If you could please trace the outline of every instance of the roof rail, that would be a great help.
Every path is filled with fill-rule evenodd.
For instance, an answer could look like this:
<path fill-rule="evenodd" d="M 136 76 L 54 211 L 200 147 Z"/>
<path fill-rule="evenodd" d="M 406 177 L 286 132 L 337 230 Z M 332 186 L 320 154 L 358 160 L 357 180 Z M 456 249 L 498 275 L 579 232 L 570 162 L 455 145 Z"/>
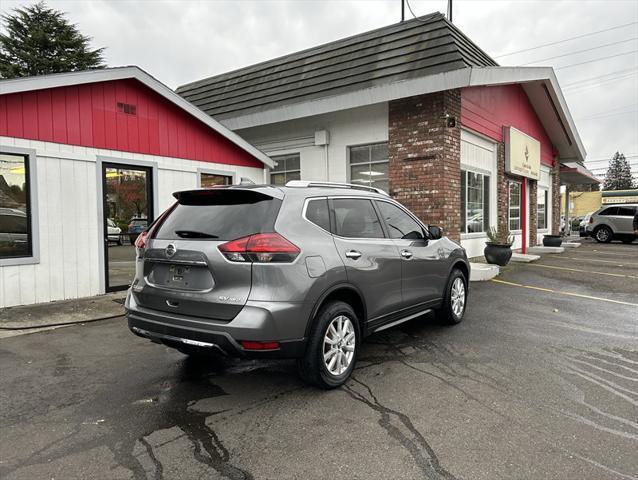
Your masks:
<path fill-rule="evenodd" d="M 298 188 L 313 187 L 340 188 L 344 188 L 369 191 L 380 194 L 384 195 L 389 196 L 387 192 L 383 190 L 378 188 L 361 185 L 345 183 L 334 182 L 314 181 L 294 180 L 290 180 L 284 185 L 287 187 L 294 187 Z"/>

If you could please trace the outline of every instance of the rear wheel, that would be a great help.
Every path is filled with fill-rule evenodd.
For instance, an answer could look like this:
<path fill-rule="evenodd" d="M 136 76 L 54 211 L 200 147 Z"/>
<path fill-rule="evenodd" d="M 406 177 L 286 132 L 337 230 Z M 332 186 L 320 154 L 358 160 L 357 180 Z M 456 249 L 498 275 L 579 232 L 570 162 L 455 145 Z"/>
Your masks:
<path fill-rule="evenodd" d="M 357 318 L 351 306 L 344 302 L 334 301 L 327 304 L 321 308 L 315 319 L 304 357 L 298 360 L 298 366 L 301 377 L 306 381 L 324 389 L 330 389 L 338 387 L 346 382 L 354 369 L 357 351 L 360 341 L 360 337 Z"/>
<path fill-rule="evenodd" d="M 594 238 L 600 243 L 607 243 L 611 241 L 613 236 L 613 233 L 609 227 L 605 226 L 600 226 L 595 230 L 594 234 Z"/>
<path fill-rule="evenodd" d="M 436 312 L 437 319 L 451 325 L 460 323 L 462 321 L 466 306 L 467 296 L 467 280 L 462 271 L 458 269 L 454 269 L 449 277 L 442 306 Z"/>

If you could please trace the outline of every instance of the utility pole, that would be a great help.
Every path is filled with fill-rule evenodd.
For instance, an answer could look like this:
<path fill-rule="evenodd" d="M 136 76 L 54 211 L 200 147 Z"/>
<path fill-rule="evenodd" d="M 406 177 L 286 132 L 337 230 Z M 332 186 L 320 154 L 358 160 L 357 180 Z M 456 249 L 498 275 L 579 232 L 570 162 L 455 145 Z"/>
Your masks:
<path fill-rule="evenodd" d="M 405 0 L 401 0 L 401 22 L 404 22 L 405 16 Z"/>
<path fill-rule="evenodd" d="M 447 17 L 449 21 L 449 22 L 453 22 L 452 13 L 453 5 L 452 7 L 453 0 L 448 0 L 447 13 Z"/>

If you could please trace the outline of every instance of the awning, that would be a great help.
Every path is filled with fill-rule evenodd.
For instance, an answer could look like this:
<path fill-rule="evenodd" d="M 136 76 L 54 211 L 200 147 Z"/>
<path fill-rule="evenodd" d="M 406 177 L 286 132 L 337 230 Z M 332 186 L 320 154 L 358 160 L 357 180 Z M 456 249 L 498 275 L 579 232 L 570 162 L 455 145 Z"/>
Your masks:
<path fill-rule="evenodd" d="M 562 185 L 591 184 L 601 184 L 600 180 L 589 170 L 581 164 L 576 162 L 570 162 L 568 163 L 561 164 L 560 169 L 560 182 Z"/>

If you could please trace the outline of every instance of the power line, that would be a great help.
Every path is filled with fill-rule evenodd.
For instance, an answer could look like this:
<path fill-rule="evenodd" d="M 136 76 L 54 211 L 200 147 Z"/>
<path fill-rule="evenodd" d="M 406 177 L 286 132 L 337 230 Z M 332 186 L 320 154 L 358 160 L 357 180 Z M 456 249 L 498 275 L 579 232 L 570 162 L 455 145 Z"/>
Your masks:
<path fill-rule="evenodd" d="M 581 121 L 586 120 L 590 120 L 604 118 L 614 116 L 623 115 L 627 114 L 638 113 L 638 109 L 633 109 L 629 111 L 611 113 L 607 114 L 596 115 L 578 118 L 577 120 Z"/>
<path fill-rule="evenodd" d="M 632 77 L 638 74 L 638 70 L 636 71 L 614 76 L 605 79 L 601 79 L 597 81 L 583 82 L 564 87 L 563 90 L 567 91 L 570 90 L 576 90 L 589 87 L 616 81 Z"/>
<path fill-rule="evenodd" d="M 631 51 L 613 55 L 602 57 L 601 57 L 578 63 L 572 64 L 567 65 L 556 68 L 553 70 L 559 70 L 572 67 L 608 59 L 636 53 L 638 53 L 638 49 Z"/>
<path fill-rule="evenodd" d="M 612 83 L 620 82 L 631 78 L 635 76 L 638 72 L 633 73 L 625 75 L 591 84 L 578 86 L 564 89 L 565 92 L 569 94 L 576 94 L 584 92 L 592 88 L 606 85 Z"/>
<path fill-rule="evenodd" d="M 633 25 L 638 24 L 638 21 L 634 21 L 629 23 L 616 26 L 605 29 L 592 32 L 548 43 L 536 46 L 495 56 L 494 58 L 499 58 L 525 52 L 530 51 L 564 42 L 597 34 L 622 28 Z"/>
<path fill-rule="evenodd" d="M 609 43 L 602 45 L 590 48 L 572 52 L 545 58 L 536 60 L 531 62 L 520 64 L 523 66 L 534 64 L 549 60 L 555 59 L 587 52 L 598 49 L 629 42 L 633 41 L 638 40 L 638 36 L 630 39 Z"/>
<path fill-rule="evenodd" d="M 612 159 L 612 157 L 608 157 L 610 158 L 605 158 L 595 159 L 590 160 L 588 159 L 584 161 L 587 163 L 600 162 L 607 161 L 611 161 Z M 631 158 L 638 158 L 638 154 L 629 154 L 623 156 L 628 159 Z"/>
<path fill-rule="evenodd" d="M 630 67 L 632 68 L 623 69 L 614 71 L 601 75 L 584 79 L 569 83 L 563 84 L 563 88 L 595 80 L 605 77 L 614 75 L 631 71 L 638 71 L 638 67 Z"/>
<path fill-rule="evenodd" d="M 415 19 L 420 22 L 424 23 L 428 23 L 427 22 L 426 20 L 423 20 L 417 17 L 413 11 L 410 5 L 409 0 L 405 0 L 405 4 L 407 5 L 408 9 L 414 18 Z"/>

